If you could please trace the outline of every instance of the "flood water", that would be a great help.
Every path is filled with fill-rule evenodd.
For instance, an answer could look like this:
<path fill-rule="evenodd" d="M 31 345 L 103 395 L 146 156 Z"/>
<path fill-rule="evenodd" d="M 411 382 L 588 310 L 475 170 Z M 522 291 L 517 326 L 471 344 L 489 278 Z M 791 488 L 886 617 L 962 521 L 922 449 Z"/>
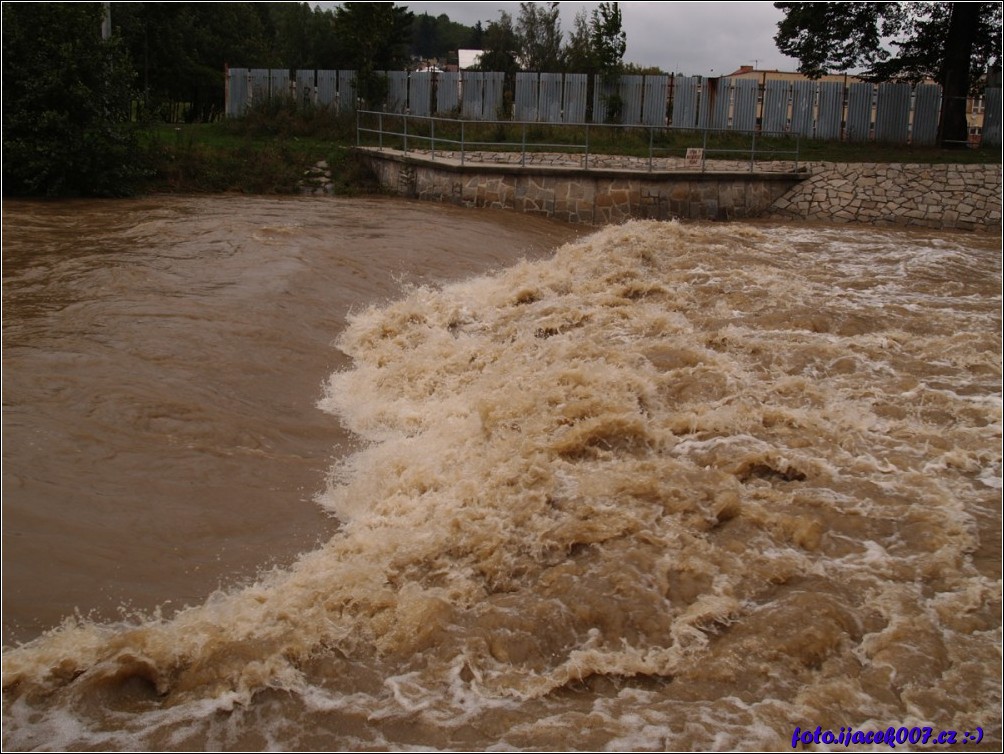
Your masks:
<path fill-rule="evenodd" d="M 953 730 L 968 749 L 997 749 L 1001 742 L 1001 270 L 999 237 L 792 225 L 629 223 L 590 234 L 538 218 L 384 199 L 178 197 L 111 202 L 5 203 L 3 210 L 3 510 L 4 746 L 8 749 L 323 749 L 790 749 L 794 729 Z"/>

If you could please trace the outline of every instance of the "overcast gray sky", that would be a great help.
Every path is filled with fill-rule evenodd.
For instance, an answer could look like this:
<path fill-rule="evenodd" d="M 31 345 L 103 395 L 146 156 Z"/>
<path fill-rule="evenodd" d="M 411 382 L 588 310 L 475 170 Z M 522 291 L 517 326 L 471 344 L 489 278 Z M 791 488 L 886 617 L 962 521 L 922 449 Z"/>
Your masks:
<path fill-rule="evenodd" d="M 773 40 L 777 24 L 784 15 L 769 2 L 620 2 L 620 7 L 628 44 L 624 61 L 646 66 L 657 66 L 669 72 L 705 75 L 725 75 L 744 65 L 754 65 L 762 69 L 796 70 L 798 62 L 778 52 Z M 516 2 L 397 2 L 417 14 L 426 13 L 436 16 L 445 13 L 453 20 L 472 26 L 479 19 L 485 24 L 498 18 L 502 9 L 517 19 L 520 4 Z M 562 31 L 570 33 L 576 12 L 584 8 L 588 15 L 599 4 L 595 2 L 560 2 Z"/>

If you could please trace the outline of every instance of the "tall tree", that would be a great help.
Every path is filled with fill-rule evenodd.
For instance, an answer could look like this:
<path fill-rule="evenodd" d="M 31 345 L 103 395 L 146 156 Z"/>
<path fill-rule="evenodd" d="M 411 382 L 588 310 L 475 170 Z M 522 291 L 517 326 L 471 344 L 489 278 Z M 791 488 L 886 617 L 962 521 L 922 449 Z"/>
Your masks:
<path fill-rule="evenodd" d="M 619 83 L 623 59 L 626 48 L 626 35 L 622 27 L 622 18 L 618 3 L 601 2 L 593 12 L 590 28 L 591 44 L 596 66 L 602 79 L 602 90 L 601 94 L 605 107 L 604 121 L 610 123 L 620 122 L 622 118 L 623 102 L 619 90 Z"/>
<path fill-rule="evenodd" d="M 440 56 L 440 43 L 437 19 L 426 12 L 414 18 L 412 32 L 412 54 L 422 58 L 435 58 Z"/>
<path fill-rule="evenodd" d="M 451 20 L 446 13 L 435 17 L 424 13 L 415 18 L 413 23 L 411 53 L 420 58 L 445 60 L 451 57 L 455 58 L 458 49 L 480 49 L 480 38 L 477 45 L 471 45 L 476 29 Z"/>
<path fill-rule="evenodd" d="M 943 86 L 942 109 L 939 138 L 943 146 L 964 145 L 968 138 L 965 114 L 965 101 L 973 82 L 984 78 L 992 70 L 1001 71 L 1001 3 L 810 3 L 775 2 L 775 6 L 784 12 L 785 18 L 779 23 L 775 41 L 780 51 L 800 60 L 799 70 L 812 78 L 832 71 L 862 70 L 866 78 L 916 81 L 931 76 Z M 897 55 L 889 48 L 897 47 Z"/>
<path fill-rule="evenodd" d="M 413 19 L 413 13 L 390 2 L 346 2 L 335 11 L 335 30 L 346 56 L 345 60 L 346 66 L 357 70 L 357 94 L 372 105 L 382 100 L 386 93 L 386 81 L 377 72 L 403 69 L 411 57 L 409 52 Z"/>
<path fill-rule="evenodd" d="M 481 21 L 480 20 L 475 23 L 470 36 L 467 49 L 482 49 L 484 44 L 485 30 Z"/>
<path fill-rule="evenodd" d="M 601 2 L 592 14 L 591 29 L 591 41 L 597 64 L 601 72 L 608 75 L 615 75 L 621 66 L 626 48 L 626 35 L 622 27 L 622 15 L 617 2 Z"/>
<path fill-rule="evenodd" d="M 148 114 L 173 120 L 176 103 L 186 103 L 184 116 L 187 121 L 208 121 L 222 111 L 224 102 L 224 65 L 273 67 L 281 64 L 282 60 L 270 45 L 269 36 L 277 33 L 266 4 L 240 3 L 112 3 L 111 8 L 113 28 L 121 35 L 137 68 L 139 84 Z"/>
<path fill-rule="evenodd" d="M 514 27 L 512 16 L 504 11 L 500 11 L 498 20 L 489 23 L 484 35 L 483 53 L 480 57 L 477 67 L 481 70 L 503 72 L 509 78 L 513 78 L 518 68 L 517 56 L 518 56 L 519 40 Z"/>
<path fill-rule="evenodd" d="M 307 3 L 272 2 L 266 4 L 272 65 L 291 69 L 332 68 L 339 66 L 340 46 L 336 38 L 333 11 L 317 7 L 313 8 Z"/>
<path fill-rule="evenodd" d="M 530 71 L 551 72 L 561 71 L 563 54 L 562 45 L 563 34 L 561 30 L 558 6 L 558 2 L 551 2 L 544 5 L 524 1 L 520 6 L 516 29 L 523 68 Z"/>
<path fill-rule="evenodd" d="M 130 125 L 134 71 L 123 46 L 117 37 L 106 40 L 100 36 L 105 7 L 100 3 L 4 3 L 2 11 L 3 61 L 3 188 L 5 194 L 54 195 L 114 195 L 130 193 L 140 173 L 138 153 Z"/>
<path fill-rule="evenodd" d="M 585 10 L 580 10 L 574 18 L 573 27 L 563 53 L 566 70 L 570 72 L 586 73 L 591 74 L 596 72 L 597 68 L 595 53 L 593 49 L 591 32 L 588 15 Z"/>

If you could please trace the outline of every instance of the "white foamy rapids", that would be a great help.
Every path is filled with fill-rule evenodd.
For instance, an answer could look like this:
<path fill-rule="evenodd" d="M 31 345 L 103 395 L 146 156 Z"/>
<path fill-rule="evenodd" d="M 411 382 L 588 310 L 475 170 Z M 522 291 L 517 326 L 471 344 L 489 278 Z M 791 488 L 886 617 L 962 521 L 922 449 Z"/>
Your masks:
<path fill-rule="evenodd" d="M 914 725 L 985 730 L 984 742 L 1000 742 L 1000 267 L 994 243 L 969 237 L 929 239 L 904 233 L 638 222 L 610 228 L 558 250 L 554 258 L 446 287 L 414 289 L 395 304 L 358 313 L 338 342 L 355 366 L 332 377 L 321 405 L 364 440 L 362 449 L 341 461 L 321 502 L 344 522 L 336 537 L 289 568 L 172 617 L 131 626 L 74 623 L 4 654 L 6 742 L 10 746 L 188 746 L 248 747 L 787 748 L 794 729 Z"/>

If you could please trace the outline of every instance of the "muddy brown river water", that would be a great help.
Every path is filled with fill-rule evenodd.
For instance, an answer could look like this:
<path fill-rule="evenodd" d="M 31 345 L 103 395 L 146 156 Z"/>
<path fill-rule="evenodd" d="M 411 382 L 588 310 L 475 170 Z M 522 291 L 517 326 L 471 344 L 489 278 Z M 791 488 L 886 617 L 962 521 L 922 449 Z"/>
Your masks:
<path fill-rule="evenodd" d="M 3 203 L 3 741 L 6 749 L 323 749 L 788 749 L 798 731 L 887 732 L 913 742 L 951 730 L 967 749 L 994 749 L 1001 744 L 1001 266 L 999 237 L 791 225 L 630 223 L 591 234 L 536 218 L 385 199 L 253 198 L 224 196 L 104 202 Z"/>

